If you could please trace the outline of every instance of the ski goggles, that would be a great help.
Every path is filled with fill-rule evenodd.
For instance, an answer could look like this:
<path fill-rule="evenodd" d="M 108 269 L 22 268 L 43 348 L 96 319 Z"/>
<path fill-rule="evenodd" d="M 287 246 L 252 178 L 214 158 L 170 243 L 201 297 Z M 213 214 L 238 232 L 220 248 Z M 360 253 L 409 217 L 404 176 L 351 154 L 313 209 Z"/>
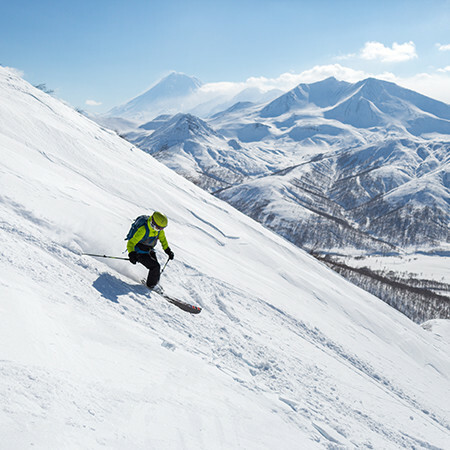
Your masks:
<path fill-rule="evenodd" d="M 158 231 L 160 231 L 164 229 L 166 227 L 162 227 L 156 224 L 153 218 L 152 219 L 151 224 L 152 228 Z"/>

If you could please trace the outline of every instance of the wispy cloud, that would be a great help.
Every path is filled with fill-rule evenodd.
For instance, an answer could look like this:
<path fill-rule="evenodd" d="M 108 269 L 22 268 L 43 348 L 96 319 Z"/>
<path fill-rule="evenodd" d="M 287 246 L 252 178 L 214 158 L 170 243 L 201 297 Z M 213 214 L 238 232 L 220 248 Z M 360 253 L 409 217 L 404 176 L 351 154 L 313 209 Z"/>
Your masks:
<path fill-rule="evenodd" d="M 450 66 L 445 68 L 445 69 L 430 73 L 420 73 L 410 77 L 405 77 L 403 78 L 399 77 L 394 80 L 393 81 L 402 86 L 413 90 L 422 94 L 447 103 L 450 104 Z"/>
<path fill-rule="evenodd" d="M 257 77 L 252 77 L 246 80 L 247 87 L 256 87 L 264 91 L 275 89 L 287 90 L 292 88 L 301 83 L 309 83 L 322 80 L 329 77 L 333 76 L 339 79 L 350 81 L 357 81 L 365 77 L 365 72 L 360 70 L 356 70 L 337 64 L 331 64 L 327 65 L 317 65 L 312 68 L 299 73 L 284 73 L 275 78 Z"/>
<path fill-rule="evenodd" d="M 85 104 L 89 106 L 98 106 L 102 105 L 102 103 L 91 99 L 89 99 L 85 101 Z"/>
<path fill-rule="evenodd" d="M 366 43 L 360 53 L 360 58 L 367 60 L 378 60 L 382 62 L 402 62 L 417 58 L 416 48 L 414 42 L 410 41 L 403 44 L 399 44 L 394 42 L 391 48 L 379 42 L 372 41 Z"/>
<path fill-rule="evenodd" d="M 437 43 L 436 45 L 438 48 L 438 50 L 443 51 L 450 51 L 450 44 L 443 44 Z"/>
<path fill-rule="evenodd" d="M 350 82 L 355 82 L 365 78 L 369 75 L 365 71 L 361 70 L 357 70 L 337 64 L 329 64 L 327 65 L 317 65 L 312 68 L 305 71 L 301 72 L 298 76 L 301 81 L 305 83 L 310 83 L 328 78 L 332 76 L 340 80 L 344 80 Z"/>

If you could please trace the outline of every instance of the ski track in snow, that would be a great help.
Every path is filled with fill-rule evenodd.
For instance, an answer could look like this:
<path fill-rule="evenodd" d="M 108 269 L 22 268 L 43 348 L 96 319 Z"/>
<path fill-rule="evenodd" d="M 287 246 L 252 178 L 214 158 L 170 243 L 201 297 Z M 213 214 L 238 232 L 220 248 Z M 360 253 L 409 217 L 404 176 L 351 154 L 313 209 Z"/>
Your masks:
<path fill-rule="evenodd" d="M 305 364 L 300 353 L 295 359 L 289 354 L 279 352 L 265 343 L 270 337 L 264 332 L 253 328 L 252 323 L 242 319 L 241 309 L 251 311 L 255 321 L 270 321 L 274 332 L 288 333 L 287 341 L 297 340 L 298 349 L 310 344 L 325 354 L 350 367 L 358 376 L 367 377 L 380 389 L 435 426 L 450 429 L 443 419 L 431 415 L 412 398 L 385 378 L 374 371 L 372 367 L 323 335 L 317 328 L 313 328 L 262 300 L 254 298 L 220 281 L 205 276 L 186 264 L 180 263 L 171 267 L 174 272 L 171 277 L 177 278 L 177 272 L 185 274 L 185 300 L 190 300 L 203 307 L 202 317 L 209 316 L 203 320 L 200 327 L 196 325 L 196 318 L 186 320 L 186 314 L 169 305 L 156 293 L 150 293 L 146 287 L 118 277 L 109 271 L 101 272 L 98 264 L 40 236 L 36 237 L 2 221 L 0 228 L 10 234 L 16 234 L 19 241 L 33 248 L 38 262 L 40 252 L 48 252 L 71 271 L 71 263 L 83 270 L 87 269 L 98 274 L 92 285 L 106 301 L 99 313 L 106 308 L 122 315 L 157 334 L 162 326 L 166 325 L 167 335 L 160 338 L 161 346 L 173 352 L 178 348 L 176 341 L 184 341 L 184 348 L 200 356 L 250 391 L 277 396 L 280 402 L 277 412 L 301 428 L 308 428 L 310 423 L 329 443 L 328 448 L 342 448 L 348 433 L 345 429 L 331 426 L 332 431 L 325 432 L 323 427 L 332 424 L 363 420 L 367 427 L 393 444 L 403 447 L 415 447 L 433 448 L 402 432 L 391 429 L 345 401 L 339 394 L 339 387 L 332 383 L 315 364 Z M 13 396 L 19 396 L 23 389 L 28 392 L 37 377 L 47 386 L 46 394 L 31 399 L 40 407 L 31 414 L 44 417 L 51 402 L 52 391 L 60 389 L 64 379 L 63 373 L 60 380 L 40 369 L 34 370 L 9 364 L 3 360 L 1 367 L 2 374 L 13 374 L 18 385 Z M 48 281 L 41 269 L 27 274 L 40 283 Z M 74 399 L 73 407 L 77 414 L 89 412 L 87 405 L 77 405 Z M 5 401 L 5 412 L 10 412 L 11 397 Z M 321 410 L 325 403 L 334 405 L 334 409 Z M 24 407 L 33 402 L 27 397 L 22 400 Z M 71 386 L 68 393 L 75 399 L 76 395 Z M 46 266 L 49 272 L 56 272 L 56 263 L 54 268 Z M 61 283 L 67 275 L 59 273 Z M 94 387 L 93 396 L 98 395 L 98 390 Z M 81 303 L 86 303 L 82 298 L 77 297 Z M 217 329 L 217 322 L 224 324 Z M 17 268 L 26 270 L 26 265 Z M 23 217 L 30 216 L 23 211 Z M 73 427 L 81 426 L 72 422 Z M 210 320 L 213 315 L 217 320 Z"/>
<path fill-rule="evenodd" d="M 211 223 L 205 220 L 196 214 L 192 211 L 189 211 L 196 219 L 200 221 L 204 224 L 216 231 L 220 233 L 221 236 L 227 239 L 239 239 L 239 236 L 228 236 L 217 227 Z"/>

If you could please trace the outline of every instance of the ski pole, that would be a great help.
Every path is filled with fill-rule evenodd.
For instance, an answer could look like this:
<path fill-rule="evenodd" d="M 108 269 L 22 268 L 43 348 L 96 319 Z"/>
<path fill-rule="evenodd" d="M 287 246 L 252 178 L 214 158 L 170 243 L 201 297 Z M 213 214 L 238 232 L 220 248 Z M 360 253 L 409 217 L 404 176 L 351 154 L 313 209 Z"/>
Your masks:
<path fill-rule="evenodd" d="M 106 258 L 115 259 L 125 260 L 129 261 L 129 258 L 117 257 L 116 256 L 100 255 L 96 254 L 82 253 L 82 255 L 96 257 Z"/>
<path fill-rule="evenodd" d="M 170 259 L 170 257 L 166 262 L 161 271 L 160 274 L 162 274 L 168 263 Z"/>

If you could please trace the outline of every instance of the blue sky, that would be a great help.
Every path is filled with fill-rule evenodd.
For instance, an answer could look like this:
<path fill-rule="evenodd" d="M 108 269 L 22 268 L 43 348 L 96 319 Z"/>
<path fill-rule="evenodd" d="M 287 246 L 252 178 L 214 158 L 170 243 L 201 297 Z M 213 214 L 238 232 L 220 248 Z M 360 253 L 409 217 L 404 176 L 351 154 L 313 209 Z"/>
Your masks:
<path fill-rule="evenodd" d="M 450 103 L 450 0 L 366 1 L 324 1 L 266 0 L 196 1 L 90 0 L 66 1 L 0 0 L 0 64 L 20 70 L 28 81 L 34 84 L 45 83 L 59 96 L 74 106 L 97 112 L 105 111 L 141 93 L 172 70 L 195 76 L 206 83 L 244 83 L 250 78 L 263 86 L 289 88 L 293 82 L 314 81 L 333 74 L 342 79 L 351 80 L 371 75 L 383 77 Z"/>

